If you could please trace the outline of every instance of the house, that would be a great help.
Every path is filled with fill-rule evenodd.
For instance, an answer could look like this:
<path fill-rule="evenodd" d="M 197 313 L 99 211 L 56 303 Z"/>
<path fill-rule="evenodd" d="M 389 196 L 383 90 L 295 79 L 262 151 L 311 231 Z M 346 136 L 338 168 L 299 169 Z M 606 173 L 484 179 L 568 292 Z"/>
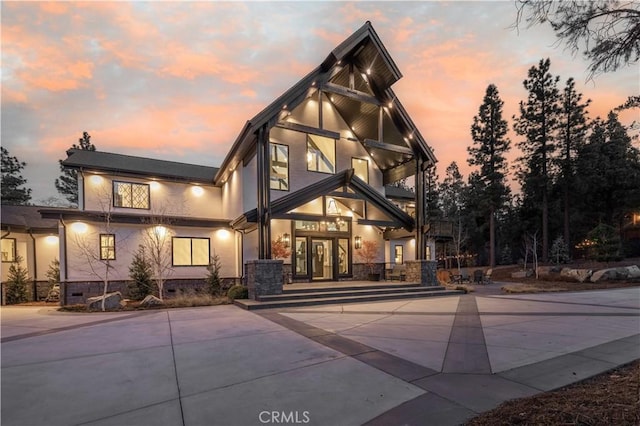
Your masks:
<path fill-rule="evenodd" d="M 100 291 L 100 276 L 109 273 L 109 279 L 124 285 L 134 253 L 151 238 L 169 239 L 168 290 L 201 282 L 211 257 L 216 253 L 222 265 L 221 276 L 229 282 L 246 281 L 251 294 L 281 291 L 283 277 L 293 282 L 314 282 L 362 279 L 367 274 L 357 253 L 364 240 L 375 241 L 379 248 L 379 271 L 387 264 L 416 262 L 407 272 L 410 278 L 423 282 L 434 275 L 434 241 L 428 238 L 424 194 L 426 170 L 435 164 L 435 156 L 391 88 L 402 75 L 369 21 L 335 48 L 318 66 L 244 125 L 220 167 L 206 167 L 96 151 L 70 150 L 62 164 L 79 172 L 79 206 L 77 210 L 41 208 L 42 218 L 58 221 L 61 274 L 67 301 L 79 301 Z M 272 259 L 272 243 L 279 239 L 291 253 L 283 259 Z M 410 176 L 415 180 L 416 194 L 390 185 Z M 260 289 L 254 286 L 266 281 L 275 282 L 275 289 Z"/>

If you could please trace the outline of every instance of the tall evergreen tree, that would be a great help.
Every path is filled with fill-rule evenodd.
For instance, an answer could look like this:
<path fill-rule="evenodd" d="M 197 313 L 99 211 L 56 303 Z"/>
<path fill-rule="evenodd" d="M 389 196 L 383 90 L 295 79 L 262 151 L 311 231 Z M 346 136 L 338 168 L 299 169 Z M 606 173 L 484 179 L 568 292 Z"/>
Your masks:
<path fill-rule="evenodd" d="M 580 147 L 576 161 L 577 189 L 580 195 L 581 209 L 584 213 L 581 230 L 583 234 L 600 223 L 604 223 L 619 228 L 625 215 L 640 205 L 640 153 L 632 144 L 626 128 L 619 122 L 616 113 L 610 112 L 606 121 L 596 119 L 587 143 Z"/>
<path fill-rule="evenodd" d="M 560 181 L 562 187 L 563 211 L 563 228 L 564 242 L 568 245 L 569 251 L 571 246 L 570 229 L 571 188 L 574 182 L 574 169 L 575 153 L 578 147 L 584 143 L 589 126 L 587 118 L 587 108 L 591 101 L 590 99 L 582 103 L 582 94 L 576 92 L 574 78 L 569 78 L 562 94 L 561 105 L 562 110 L 559 116 L 559 136 L 558 141 L 561 149 L 561 153 L 559 157 L 559 163 L 561 172 Z"/>
<path fill-rule="evenodd" d="M 496 234 L 495 219 L 496 213 L 505 203 L 510 192 L 506 182 L 506 176 L 508 172 L 508 165 L 504 154 L 510 149 L 510 141 L 507 137 L 508 127 L 507 121 L 502 118 L 503 108 L 504 103 L 500 98 L 496 85 L 491 84 L 487 87 L 483 102 L 479 109 L 479 113 L 474 117 L 471 132 L 473 144 L 468 150 L 470 156 L 468 160 L 469 165 L 480 167 L 479 177 L 484 184 L 484 195 L 488 201 L 489 231 L 489 262 L 492 267 L 496 265 Z"/>
<path fill-rule="evenodd" d="M 425 193 L 425 201 L 427 212 L 427 218 L 439 217 L 441 214 L 439 207 L 440 203 L 439 204 L 438 177 L 435 166 L 431 166 L 426 170 L 425 187 L 424 189 Z"/>
<path fill-rule="evenodd" d="M 26 163 L 20 161 L 15 157 L 11 156 L 6 148 L 0 146 L 1 152 L 1 204 L 18 205 L 24 205 L 29 203 L 31 199 L 31 189 L 22 187 L 28 181 L 20 174 L 22 169 L 26 166 Z"/>
<path fill-rule="evenodd" d="M 558 124 L 558 115 L 560 111 L 560 99 L 558 87 L 559 77 L 554 77 L 550 72 L 550 59 L 540 61 L 537 67 L 531 67 L 528 72 L 528 78 L 522 83 L 529 93 L 527 101 L 520 101 L 520 117 L 514 116 L 515 123 L 514 128 L 517 134 L 526 138 L 517 144 L 524 155 L 518 159 L 519 165 L 517 175 L 522 185 L 524 196 L 534 199 L 540 203 L 541 217 L 542 250 L 543 262 L 547 259 L 549 251 L 549 187 L 552 170 L 551 164 L 556 148 L 556 136 Z"/>
<path fill-rule="evenodd" d="M 62 165 L 63 160 L 59 160 L 61 173 L 60 177 L 55 180 L 55 186 L 59 193 L 65 197 L 72 204 L 77 205 L 78 201 L 78 193 L 77 170 L 69 169 Z M 87 132 L 83 132 L 83 136 L 78 140 L 78 144 L 73 144 L 70 149 L 75 149 L 92 151 L 96 150 L 95 146 L 90 142 L 91 137 Z"/>

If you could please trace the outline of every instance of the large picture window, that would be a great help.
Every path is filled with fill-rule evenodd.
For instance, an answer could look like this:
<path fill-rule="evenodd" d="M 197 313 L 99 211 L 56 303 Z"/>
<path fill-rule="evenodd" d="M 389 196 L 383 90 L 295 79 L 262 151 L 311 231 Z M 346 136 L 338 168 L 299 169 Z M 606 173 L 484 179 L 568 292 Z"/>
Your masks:
<path fill-rule="evenodd" d="M 284 145 L 270 143 L 270 164 L 271 168 L 270 177 L 270 189 L 289 191 L 289 187 L 288 146 Z"/>
<path fill-rule="evenodd" d="M 210 260 L 210 242 L 209 238 L 172 237 L 172 262 L 173 266 L 205 266 L 209 264 Z"/>
<path fill-rule="evenodd" d="M 115 234 L 100 234 L 100 260 L 116 260 L 115 245 Z"/>
<path fill-rule="evenodd" d="M 149 185 L 136 183 L 113 181 L 113 203 L 114 207 L 118 207 L 138 209 L 150 209 L 150 198 Z"/>
<path fill-rule="evenodd" d="M 307 135 L 307 168 L 309 171 L 313 171 L 332 174 L 335 173 L 335 140 L 328 138 L 315 135 Z"/>
<path fill-rule="evenodd" d="M 352 167 L 354 170 L 354 175 L 361 179 L 366 183 L 369 183 L 368 160 L 364 159 L 356 158 L 352 158 Z"/>

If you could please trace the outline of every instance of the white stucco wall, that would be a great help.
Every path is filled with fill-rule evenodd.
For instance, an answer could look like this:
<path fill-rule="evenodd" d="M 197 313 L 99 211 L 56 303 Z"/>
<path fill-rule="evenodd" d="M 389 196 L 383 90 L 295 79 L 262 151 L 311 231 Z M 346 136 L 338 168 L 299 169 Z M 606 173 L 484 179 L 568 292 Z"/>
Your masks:
<path fill-rule="evenodd" d="M 152 214 L 159 214 L 202 218 L 223 219 L 222 192 L 221 188 L 203 184 L 194 185 L 186 183 L 165 181 L 159 180 L 155 181 L 135 178 L 85 174 L 84 179 L 84 209 L 94 211 L 106 211 L 110 208 L 112 212 L 147 215 Z M 113 207 L 113 181 L 137 183 L 150 185 L 149 189 L 150 201 L 150 209 L 138 209 Z M 200 187 L 203 193 L 198 196 L 193 187 Z"/>

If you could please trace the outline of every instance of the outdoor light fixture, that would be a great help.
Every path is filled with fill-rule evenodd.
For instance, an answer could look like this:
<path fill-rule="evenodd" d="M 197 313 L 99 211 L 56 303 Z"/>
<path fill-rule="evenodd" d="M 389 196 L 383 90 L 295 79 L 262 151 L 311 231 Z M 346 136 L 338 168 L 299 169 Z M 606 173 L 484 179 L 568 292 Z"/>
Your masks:
<path fill-rule="evenodd" d="M 355 239 L 355 249 L 361 249 L 362 247 L 362 237 L 360 236 L 356 236 Z"/>
<path fill-rule="evenodd" d="M 52 235 L 47 235 L 49 236 L 45 237 L 45 242 L 50 245 L 53 245 L 58 243 L 58 236 Z"/>
<path fill-rule="evenodd" d="M 194 195 L 198 197 L 202 196 L 204 193 L 204 189 L 200 186 L 194 186 L 191 188 L 193 195 Z"/>
<path fill-rule="evenodd" d="M 97 175 L 92 175 L 90 179 L 92 184 L 97 185 L 98 185 L 102 184 L 103 180 L 103 179 L 101 176 Z"/>
<path fill-rule="evenodd" d="M 290 246 L 290 236 L 288 233 L 284 233 L 282 238 L 285 248 L 289 248 Z"/>
<path fill-rule="evenodd" d="M 81 222 L 73 222 L 71 226 L 74 232 L 79 233 L 84 233 L 88 230 L 88 226 L 85 223 Z"/>

